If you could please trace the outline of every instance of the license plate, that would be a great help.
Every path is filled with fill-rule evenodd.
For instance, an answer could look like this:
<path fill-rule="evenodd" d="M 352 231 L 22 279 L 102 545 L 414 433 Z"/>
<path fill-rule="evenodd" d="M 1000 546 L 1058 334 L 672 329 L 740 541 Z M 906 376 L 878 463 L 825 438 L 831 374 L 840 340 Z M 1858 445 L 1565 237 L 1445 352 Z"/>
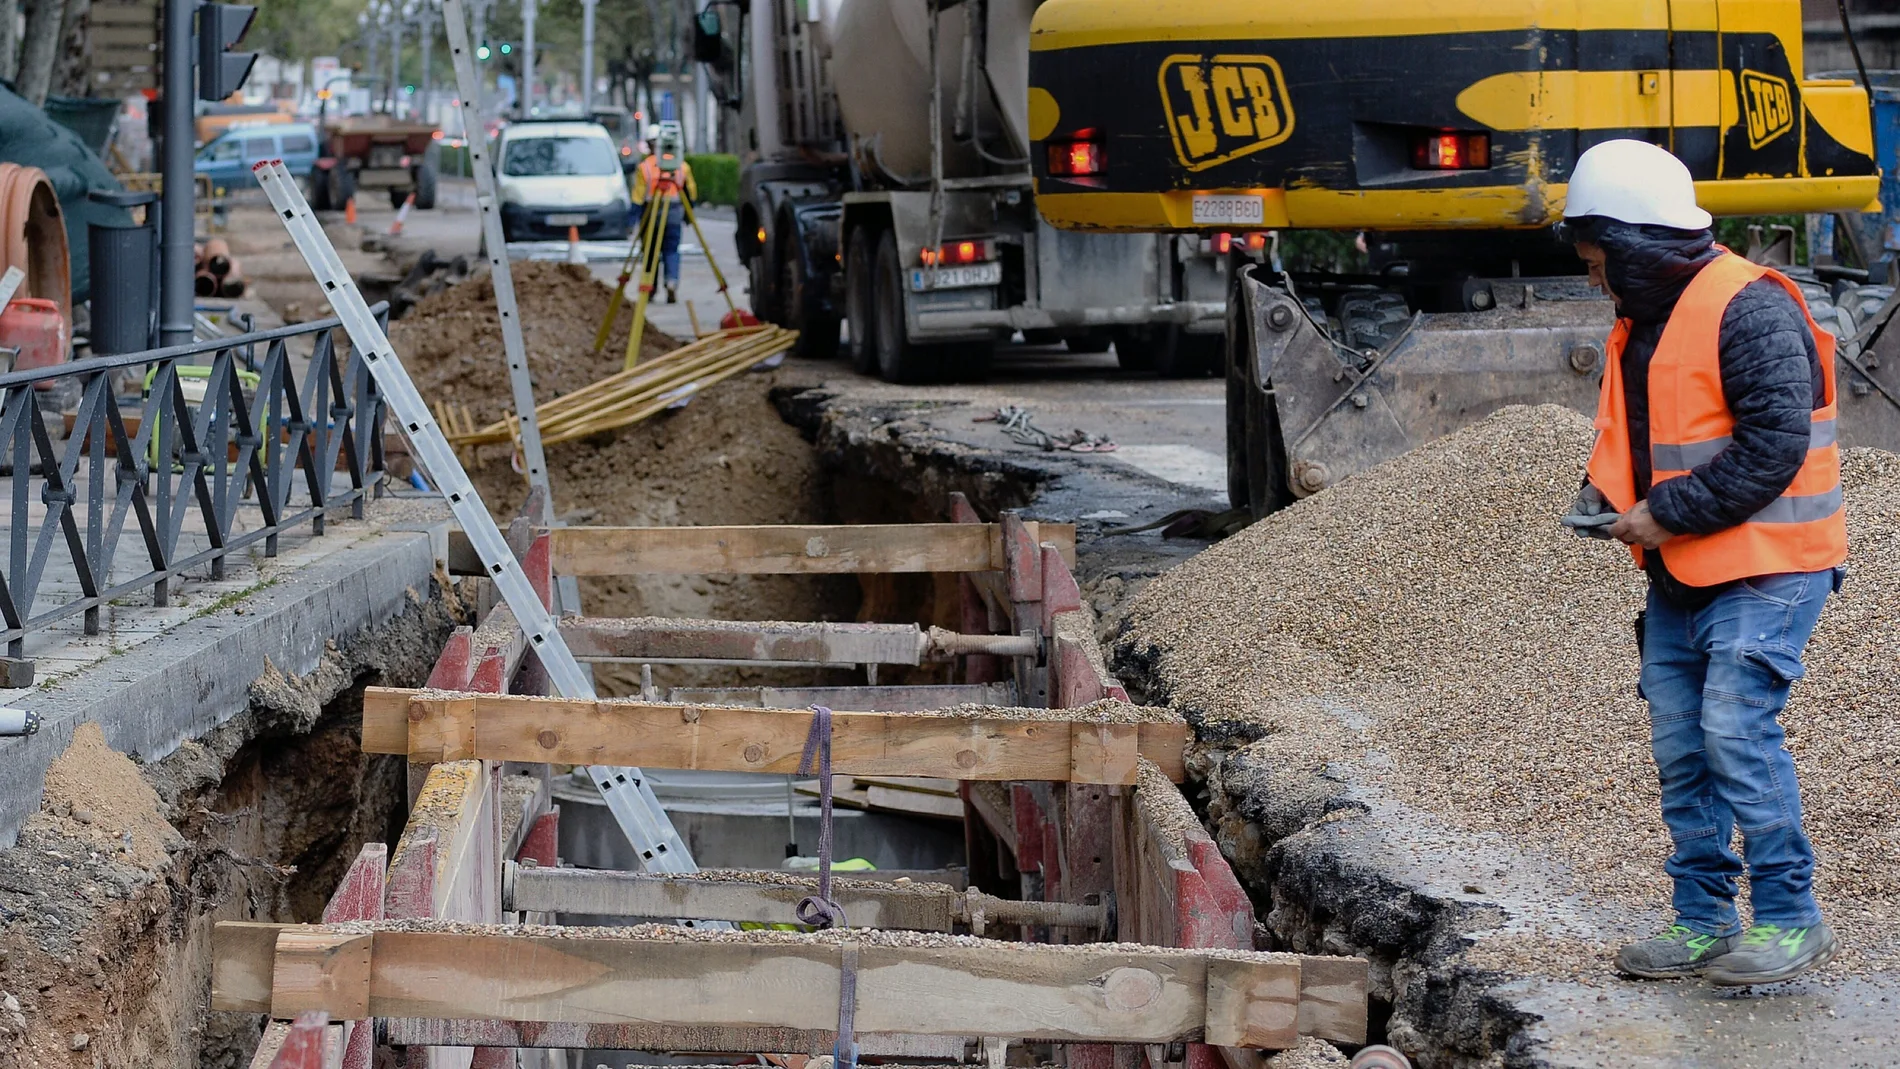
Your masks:
<path fill-rule="evenodd" d="M 1002 264 L 995 262 L 972 265 L 932 269 L 922 268 L 912 269 L 910 277 L 910 287 L 913 292 L 997 285 L 1002 281 Z"/>
<path fill-rule="evenodd" d="M 547 226 L 575 226 L 584 225 L 589 221 L 586 213 L 547 214 L 545 221 Z"/>
<path fill-rule="evenodd" d="M 1192 218 L 1195 225 L 1259 225 L 1264 223 L 1264 198 L 1257 195 L 1194 195 L 1192 203 Z"/>

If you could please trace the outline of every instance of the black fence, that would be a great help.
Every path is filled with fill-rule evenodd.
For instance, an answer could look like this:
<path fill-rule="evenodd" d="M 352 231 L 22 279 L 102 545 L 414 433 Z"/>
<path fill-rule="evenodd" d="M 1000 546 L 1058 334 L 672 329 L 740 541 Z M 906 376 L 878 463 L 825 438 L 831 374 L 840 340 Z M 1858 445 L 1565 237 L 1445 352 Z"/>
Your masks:
<path fill-rule="evenodd" d="M 155 605 L 168 605 L 172 579 L 206 564 L 213 579 L 223 577 L 227 556 L 261 541 L 265 556 L 276 556 L 280 534 L 307 524 L 319 536 L 331 511 L 347 508 L 361 519 L 367 499 L 381 494 L 385 476 L 382 429 L 385 403 L 359 354 L 339 356 L 335 342 L 337 319 L 0 375 L 0 471 L 10 495 L 6 569 L 0 580 L 0 633 L 10 657 L 21 658 L 27 634 L 83 612 L 85 634 L 99 634 L 101 605 L 150 587 Z M 112 567 L 130 526 L 138 532 L 131 550 L 145 567 L 141 575 L 111 582 Z M 180 548 L 189 514 L 198 511 L 208 546 L 184 554 Z M 49 594 L 41 589 L 54 560 L 63 579 L 69 563 L 78 583 Z M 301 380 L 288 341 L 308 337 L 314 346 Z M 31 506 L 36 497 L 45 510 L 36 523 Z"/>

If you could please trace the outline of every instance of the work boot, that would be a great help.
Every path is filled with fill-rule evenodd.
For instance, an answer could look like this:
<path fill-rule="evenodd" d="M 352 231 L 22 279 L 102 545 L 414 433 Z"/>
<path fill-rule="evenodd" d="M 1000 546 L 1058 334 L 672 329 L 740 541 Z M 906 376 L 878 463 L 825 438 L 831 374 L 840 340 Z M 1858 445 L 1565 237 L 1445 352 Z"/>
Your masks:
<path fill-rule="evenodd" d="M 1724 986 L 1738 986 L 1772 983 L 1787 980 L 1824 964 L 1834 958 L 1838 945 L 1835 934 L 1827 924 L 1821 923 L 1811 927 L 1785 928 L 1768 924 L 1755 924 L 1744 933 L 1737 948 L 1710 966 L 1704 975 L 1711 983 Z"/>
<path fill-rule="evenodd" d="M 1674 924 L 1659 935 L 1623 946 L 1616 954 L 1616 965 L 1620 972 L 1639 978 L 1666 979 L 1701 974 L 1715 960 L 1729 954 L 1736 948 L 1737 936 L 1718 937 L 1699 933 L 1680 924 Z"/>
<path fill-rule="evenodd" d="M 668 283 L 666 286 L 666 303 L 671 304 L 677 303 L 677 283 Z"/>

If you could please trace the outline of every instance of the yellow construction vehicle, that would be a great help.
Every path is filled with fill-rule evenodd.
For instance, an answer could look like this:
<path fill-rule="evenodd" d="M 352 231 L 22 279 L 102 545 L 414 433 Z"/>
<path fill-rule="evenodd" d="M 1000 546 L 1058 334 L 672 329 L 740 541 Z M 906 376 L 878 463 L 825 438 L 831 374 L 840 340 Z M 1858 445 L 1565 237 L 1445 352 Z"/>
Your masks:
<path fill-rule="evenodd" d="M 1855 81 L 1804 77 L 1799 0 L 1049 0 L 1037 10 L 1031 37 L 1029 120 L 1040 213 L 1056 227 L 1122 231 L 1200 231 L 1228 255 L 1227 354 L 1230 497 L 1259 515 L 1510 403 L 1553 401 L 1591 411 L 1612 308 L 1584 285 L 1573 252 L 1555 236 L 1571 165 L 1587 146 L 1609 138 L 1640 138 L 1669 148 L 1691 168 L 1702 206 L 1719 215 L 1878 211 L 1879 179 L 1867 91 Z M 1301 228 L 1359 232 L 1367 267 L 1357 273 L 1282 270 L 1277 236 Z M 1843 391 L 1843 435 L 1864 404 L 1861 442 L 1900 439 L 1900 413 L 1876 388 Z M 1813 278 L 1811 300 L 1837 296 Z"/>

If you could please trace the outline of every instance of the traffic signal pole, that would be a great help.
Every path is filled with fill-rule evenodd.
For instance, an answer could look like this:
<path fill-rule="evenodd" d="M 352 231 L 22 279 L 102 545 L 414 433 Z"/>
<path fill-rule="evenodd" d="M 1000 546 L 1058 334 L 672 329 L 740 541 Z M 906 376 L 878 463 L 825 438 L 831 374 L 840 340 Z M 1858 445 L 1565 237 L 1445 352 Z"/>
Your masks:
<path fill-rule="evenodd" d="M 194 57 L 193 14 L 198 0 L 164 0 L 163 19 L 162 87 L 163 117 L 160 288 L 160 346 L 185 345 L 193 340 L 194 290 L 194 204 L 193 63 Z"/>

